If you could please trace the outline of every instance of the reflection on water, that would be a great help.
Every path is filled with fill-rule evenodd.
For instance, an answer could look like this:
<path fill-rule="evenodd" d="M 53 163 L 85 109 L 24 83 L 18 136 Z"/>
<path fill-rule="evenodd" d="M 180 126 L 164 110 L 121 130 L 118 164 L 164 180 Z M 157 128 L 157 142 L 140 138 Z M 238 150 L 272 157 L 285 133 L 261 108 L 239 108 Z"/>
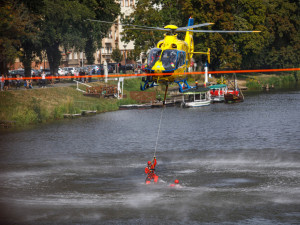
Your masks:
<path fill-rule="evenodd" d="M 300 220 L 300 146 L 300 91 L 248 96 L 245 102 L 233 105 L 217 104 L 198 109 L 166 108 L 164 112 L 156 155 L 158 160 L 157 171 L 161 181 L 156 185 L 144 185 L 144 166 L 153 156 L 161 109 L 118 111 L 44 126 L 24 132 L 4 133 L 0 134 L 0 192 L 1 224 L 69 224 L 73 223 L 90 224 L 209 224 L 297 224 Z M 181 186 L 173 189 L 168 185 L 178 178 Z"/>

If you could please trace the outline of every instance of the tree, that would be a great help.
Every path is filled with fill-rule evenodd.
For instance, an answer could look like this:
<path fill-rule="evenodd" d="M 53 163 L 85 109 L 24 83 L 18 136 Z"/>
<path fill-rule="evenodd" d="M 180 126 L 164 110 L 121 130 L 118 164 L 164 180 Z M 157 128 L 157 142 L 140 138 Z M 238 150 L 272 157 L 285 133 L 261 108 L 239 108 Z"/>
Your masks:
<path fill-rule="evenodd" d="M 61 52 L 59 48 L 62 45 L 67 50 L 76 46 L 79 48 L 83 48 L 85 39 L 84 39 L 81 31 L 83 26 L 84 20 L 95 15 L 84 5 L 77 1 L 59 0 L 61 1 L 44 0 L 45 6 L 42 11 L 43 17 L 43 21 L 41 25 L 41 38 L 43 49 L 47 50 L 46 51 L 51 73 L 53 74 L 58 71 L 58 68 L 60 64 L 61 56 Z"/>
<path fill-rule="evenodd" d="M 164 1 L 160 0 L 141 0 L 137 2 L 136 11 L 122 21 L 125 23 L 154 27 L 161 27 L 168 24 L 174 24 L 178 26 L 187 26 L 186 21 L 191 15 L 195 20 L 195 24 L 211 22 L 215 24 L 202 29 L 223 30 L 258 30 L 262 32 L 258 33 L 198 33 L 194 35 L 195 51 L 205 51 L 211 47 L 211 68 L 215 70 L 227 68 L 236 69 L 244 69 L 266 67 L 299 67 L 299 61 L 300 40 L 299 29 L 299 1 L 293 0 L 266 1 L 256 0 L 210 0 L 212 1 L 198 0 L 174 1 L 168 0 Z M 122 40 L 127 41 L 134 40 L 135 50 L 139 52 L 147 52 L 148 49 L 154 47 L 159 40 L 163 38 L 163 32 L 150 30 L 140 30 L 128 29 L 123 32 L 124 36 Z M 177 37 L 182 37 L 180 33 Z"/>
<path fill-rule="evenodd" d="M 300 58 L 299 54 L 300 50 L 300 23 L 299 12 L 300 2 L 295 0 L 280 0 L 276 1 L 268 1 L 267 7 L 266 18 L 266 25 L 270 34 L 269 39 L 269 43 L 264 47 L 260 59 L 262 67 L 277 68 L 299 67 Z"/>
<path fill-rule="evenodd" d="M 200 0 L 196 1 L 187 1 L 184 5 L 184 15 L 188 16 L 192 12 L 192 16 L 195 20 L 195 23 L 213 22 L 215 24 L 204 29 L 221 30 L 266 30 L 264 25 L 265 11 L 264 3 L 259 0 L 253 0 L 249 1 L 243 0 L 219 0 L 209 1 Z M 242 65 L 247 66 L 250 61 L 250 57 L 260 53 L 262 47 L 265 43 L 265 33 L 246 33 L 242 34 L 234 33 L 201 33 L 195 35 L 195 51 L 205 51 L 208 47 L 211 48 L 211 65 L 212 69 L 223 68 L 229 68 L 236 69 L 241 68 Z"/>
<path fill-rule="evenodd" d="M 30 77 L 31 75 L 31 67 L 33 60 L 34 62 L 36 58 L 41 58 L 41 52 L 42 50 L 40 34 L 39 29 L 41 21 L 41 14 L 40 9 L 44 7 L 43 2 L 44 1 L 34 0 L 20 0 L 20 4 L 24 4 L 30 14 L 30 23 L 27 24 L 25 28 L 26 36 L 22 36 L 20 39 L 21 43 L 21 47 L 20 50 L 22 54 L 19 58 L 20 60 L 23 64 L 25 70 L 24 73 L 26 77 Z"/>
<path fill-rule="evenodd" d="M 106 23 L 98 23 L 85 21 L 83 29 L 83 34 L 86 41 L 84 48 L 87 58 L 88 64 L 94 64 L 94 53 L 96 49 L 102 47 L 102 40 L 106 35 L 108 30 L 110 29 L 111 25 Z M 96 0 L 92 1 L 88 1 L 84 4 L 95 14 L 94 19 L 105 21 L 114 21 L 120 13 L 120 5 L 113 0 Z"/>
<path fill-rule="evenodd" d="M 121 52 L 117 47 L 116 50 L 115 48 L 112 52 L 112 55 L 111 56 L 114 61 L 118 63 L 122 61 L 123 57 L 122 53 Z"/>
<path fill-rule="evenodd" d="M 96 23 L 86 20 L 89 19 L 100 19 L 104 20 L 103 17 L 105 17 L 114 20 L 120 10 L 119 6 L 112 0 L 87 0 L 83 1 L 77 0 L 72 1 L 66 0 L 55 1 L 51 0 L 44 0 L 45 6 L 42 11 L 43 17 L 41 25 L 41 39 L 43 48 L 46 50 L 51 73 L 57 72 L 61 58 L 61 54 L 60 47 L 63 47 L 65 53 L 75 47 L 76 50 L 81 50 L 85 49 L 85 54 L 87 55 L 88 61 L 92 64 L 94 60 L 93 55 L 97 47 L 101 46 L 101 40 L 105 35 L 110 26 L 111 25 L 100 23 Z"/>
<path fill-rule="evenodd" d="M 25 30 L 26 26 L 30 25 L 30 15 L 27 10 L 23 4 L 18 4 L 17 1 L 4 1 L 0 8 L 0 67 L 0 71 L 2 74 L 8 72 L 8 65 L 14 63 L 17 57 L 23 56 L 20 50 L 21 42 L 20 40 L 22 36 L 24 37 L 28 35 Z"/>

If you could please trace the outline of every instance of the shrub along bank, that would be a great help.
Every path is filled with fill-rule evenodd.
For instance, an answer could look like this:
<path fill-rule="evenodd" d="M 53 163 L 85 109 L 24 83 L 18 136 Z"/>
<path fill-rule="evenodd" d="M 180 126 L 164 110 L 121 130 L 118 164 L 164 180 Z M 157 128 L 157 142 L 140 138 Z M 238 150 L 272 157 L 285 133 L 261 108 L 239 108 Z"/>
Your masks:
<path fill-rule="evenodd" d="M 52 88 L 40 88 L 28 90 L 13 90 L 4 92 L 0 92 L 0 121 L 5 122 L 12 122 L 17 126 L 49 122 L 63 118 L 63 114 L 72 114 L 81 113 L 81 110 L 97 110 L 98 113 L 117 110 L 120 104 L 127 104 L 133 101 L 130 99 L 122 99 L 124 100 L 96 98 L 83 96 L 83 94 L 75 89 L 75 87 L 56 87 Z"/>
<path fill-rule="evenodd" d="M 249 90 L 260 90 L 267 86 L 277 88 L 277 89 L 284 88 L 289 88 L 294 87 L 299 83 L 300 77 L 300 72 L 298 71 L 293 74 L 273 75 L 269 75 L 249 76 L 246 80 L 246 85 Z"/>

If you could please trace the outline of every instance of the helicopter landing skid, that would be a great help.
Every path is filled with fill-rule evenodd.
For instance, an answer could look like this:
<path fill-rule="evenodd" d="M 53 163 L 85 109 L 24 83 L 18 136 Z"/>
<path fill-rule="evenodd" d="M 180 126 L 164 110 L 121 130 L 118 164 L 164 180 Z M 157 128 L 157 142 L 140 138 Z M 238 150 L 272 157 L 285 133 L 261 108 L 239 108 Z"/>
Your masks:
<path fill-rule="evenodd" d="M 140 89 L 141 90 L 143 91 L 153 87 L 158 86 L 154 81 L 151 83 L 147 80 L 145 82 L 144 80 L 144 85 L 141 84 Z"/>
<path fill-rule="evenodd" d="M 195 87 L 192 87 L 188 84 L 186 79 L 185 79 L 178 81 L 173 81 L 178 84 L 179 88 L 179 92 L 182 93 L 194 88 Z"/>

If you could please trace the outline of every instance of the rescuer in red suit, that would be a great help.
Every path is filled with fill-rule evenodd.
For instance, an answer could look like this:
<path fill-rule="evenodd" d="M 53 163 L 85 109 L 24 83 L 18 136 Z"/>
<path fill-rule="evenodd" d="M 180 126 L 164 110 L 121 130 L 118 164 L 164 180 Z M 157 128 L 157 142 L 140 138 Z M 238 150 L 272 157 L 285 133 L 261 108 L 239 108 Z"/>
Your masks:
<path fill-rule="evenodd" d="M 147 175 L 146 180 L 146 184 L 150 184 L 150 183 L 153 178 L 154 182 L 157 182 L 158 180 L 158 176 L 154 173 L 155 171 L 155 167 L 157 163 L 156 157 L 154 157 L 152 161 L 153 162 L 149 161 L 148 160 L 148 164 L 146 168 L 145 167 L 145 172 Z"/>

